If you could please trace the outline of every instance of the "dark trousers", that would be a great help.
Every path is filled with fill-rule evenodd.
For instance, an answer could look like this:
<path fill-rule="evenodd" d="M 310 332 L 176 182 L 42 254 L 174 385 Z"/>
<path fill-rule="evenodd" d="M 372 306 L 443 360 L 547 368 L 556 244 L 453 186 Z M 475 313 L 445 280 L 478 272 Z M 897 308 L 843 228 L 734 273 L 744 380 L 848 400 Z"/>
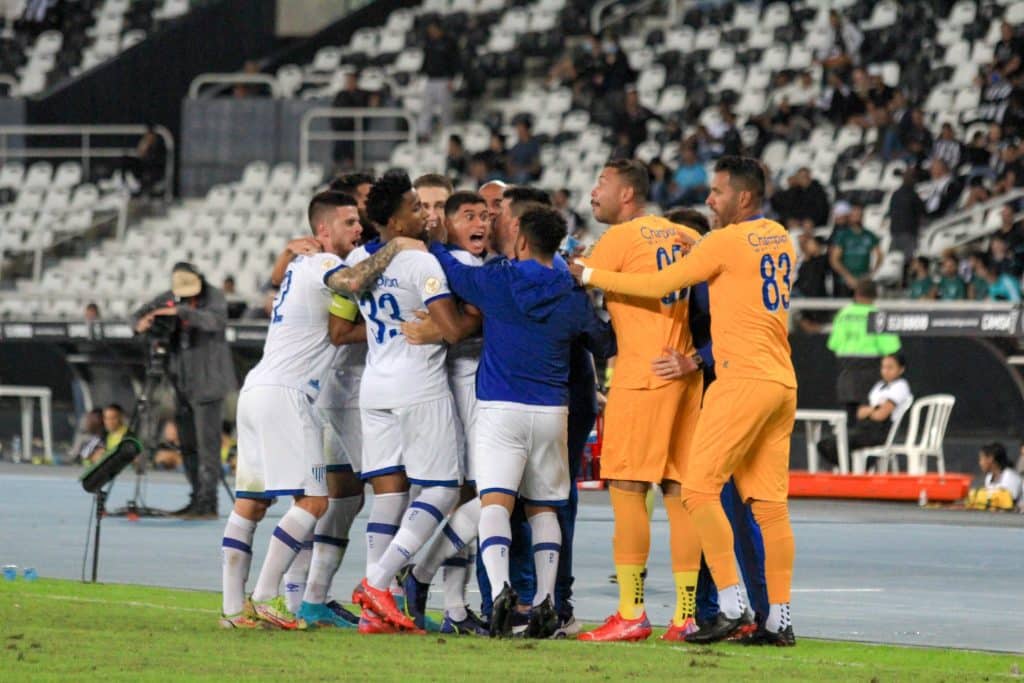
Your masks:
<path fill-rule="evenodd" d="M 732 479 L 722 488 L 721 501 L 734 533 L 734 549 L 746 590 L 759 624 L 763 624 L 768 614 L 769 606 L 764 568 L 764 547 L 761 532 L 750 507 L 742 501 Z M 696 595 L 697 617 L 702 623 L 713 621 L 718 613 L 717 589 L 702 555 Z"/>
<path fill-rule="evenodd" d="M 589 413 L 582 415 L 570 413 L 568 427 L 568 447 L 570 488 L 568 504 L 555 509 L 562 534 L 562 547 L 560 551 L 554 598 L 556 610 L 563 616 L 573 613 L 571 602 L 574 579 L 572 572 L 572 553 L 575 525 L 578 509 L 578 492 L 576 482 L 581 469 L 583 452 L 597 415 Z M 536 581 L 531 539 L 531 530 L 522 505 L 518 502 L 511 517 L 512 535 L 509 558 L 510 564 L 510 583 L 517 593 L 521 604 L 532 604 L 536 589 Z M 491 587 L 479 553 L 477 559 L 477 575 L 482 597 L 481 611 L 487 616 L 492 612 Z"/>
<path fill-rule="evenodd" d="M 885 443 L 891 426 L 891 421 L 880 422 L 872 420 L 858 420 L 853 425 L 848 434 L 849 443 L 848 447 L 850 452 L 857 449 L 880 445 Z M 834 465 L 838 464 L 837 443 L 835 435 L 820 441 L 817 446 L 819 454 L 824 460 Z"/>
<path fill-rule="evenodd" d="M 220 452 L 223 411 L 223 399 L 206 402 L 191 402 L 178 393 L 176 417 L 182 454 L 186 476 L 192 488 L 191 501 L 196 507 L 216 512 L 221 468 Z"/>

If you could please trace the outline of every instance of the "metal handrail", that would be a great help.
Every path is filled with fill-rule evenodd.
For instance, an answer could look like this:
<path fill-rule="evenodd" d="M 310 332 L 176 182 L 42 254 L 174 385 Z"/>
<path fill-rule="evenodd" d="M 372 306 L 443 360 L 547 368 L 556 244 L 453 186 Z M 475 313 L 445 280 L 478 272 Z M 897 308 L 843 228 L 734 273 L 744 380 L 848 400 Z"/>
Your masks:
<path fill-rule="evenodd" d="M 877 299 L 873 305 L 880 310 L 933 310 L 937 308 L 953 311 L 980 311 L 1005 312 L 1019 308 L 1020 305 L 1008 302 L 984 301 L 949 301 L 898 299 Z M 790 301 L 790 310 L 803 310 L 822 311 L 839 310 L 849 304 L 854 300 L 847 298 L 793 297 Z"/>
<path fill-rule="evenodd" d="M 13 96 L 18 86 L 18 81 L 14 78 L 8 75 L 0 74 L 0 84 L 6 84 L 8 87 L 8 96 Z"/>
<path fill-rule="evenodd" d="M 265 85 L 269 87 L 272 97 L 276 99 L 281 96 L 279 87 L 276 79 L 268 74 L 237 72 L 235 73 L 205 73 L 198 76 L 191 82 L 187 97 L 191 99 L 198 99 L 201 88 L 206 85 L 216 84 L 225 85 L 232 85 L 244 83 Z"/>
<path fill-rule="evenodd" d="M 303 116 L 300 123 L 300 169 L 308 166 L 310 161 L 309 144 L 315 142 L 351 140 L 355 142 L 355 164 L 357 168 L 363 167 L 362 148 L 364 142 L 407 142 L 413 145 L 417 138 L 417 126 L 414 117 L 406 109 L 392 108 L 344 108 L 318 107 L 308 110 Z M 365 119 L 405 119 L 408 127 L 408 131 L 385 131 L 369 132 L 364 130 Z M 312 122 L 319 119 L 355 119 L 355 131 L 311 131 Z"/>
<path fill-rule="evenodd" d="M 1018 188 L 934 222 L 927 227 L 919 242 L 918 253 L 927 256 L 939 256 L 941 251 L 930 245 L 945 236 L 953 243 L 942 247 L 958 246 L 987 235 L 983 223 L 979 224 L 989 210 L 1024 197 L 1024 188 Z M 971 229 L 978 225 L 977 231 Z"/>
<path fill-rule="evenodd" d="M 91 144 L 94 137 L 142 135 L 150 129 L 143 125 L 19 125 L 15 126 L 0 126 L 0 160 L 11 158 L 24 158 L 77 157 L 81 160 L 84 176 L 89 177 L 90 166 L 89 161 L 94 158 L 121 158 L 133 154 L 135 148 L 107 147 L 95 147 Z M 81 137 L 80 147 L 11 147 L 8 140 L 13 136 L 26 136 Z M 164 179 L 164 196 L 167 201 L 172 200 L 173 177 L 175 146 L 173 137 L 166 127 L 158 125 L 151 129 L 164 140 L 166 152 Z"/>
<path fill-rule="evenodd" d="M 617 4 L 621 0 L 601 0 L 601 2 L 596 3 L 591 11 L 590 19 L 591 33 L 598 36 L 604 28 L 621 21 L 629 16 L 641 11 L 645 10 L 658 2 L 658 0 L 646 0 L 625 8 L 624 12 L 606 23 L 602 23 L 602 16 L 608 9 Z M 670 11 L 675 15 L 676 3 L 672 2 L 670 5 Z"/>

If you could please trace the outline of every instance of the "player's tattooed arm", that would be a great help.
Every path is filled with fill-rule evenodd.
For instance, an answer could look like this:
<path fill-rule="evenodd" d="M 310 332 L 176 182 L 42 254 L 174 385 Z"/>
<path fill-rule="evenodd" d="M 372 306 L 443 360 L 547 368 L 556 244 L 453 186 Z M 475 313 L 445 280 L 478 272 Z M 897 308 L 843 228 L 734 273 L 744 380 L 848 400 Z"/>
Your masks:
<path fill-rule="evenodd" d="M 404 237 L 398 237 L 392 239 L 372 256 L 353 266 L 340 269 L 330 275 L 326 281 L 327 286 L 334 291 L 341 294 L 355 296 L 366 290 L 371 288 L 375 280 L 387 267 L 393 258 L 401 251 L 409 249 L 426 251 L 426 247 L 422 241 Z"/>

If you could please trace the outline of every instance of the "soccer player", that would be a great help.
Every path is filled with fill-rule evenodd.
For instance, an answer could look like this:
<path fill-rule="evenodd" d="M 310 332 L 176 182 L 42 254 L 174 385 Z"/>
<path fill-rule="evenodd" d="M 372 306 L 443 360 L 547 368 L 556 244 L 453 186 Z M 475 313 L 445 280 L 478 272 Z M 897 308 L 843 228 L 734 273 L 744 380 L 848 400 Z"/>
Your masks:
<path fill-rule="evenodd" d="M 480 322 L 458 311 L 437 260 L 423 251 L 400 254 L 380 275 L 373 287 L 359 298 L 359 308 L 367 324 L 368 355 L 360 387 L 360 414 L 364 439 L 362 479 L 371 483 L 375 496 L 367 527 L 367 574 L 353 593 L 353 601 L 364 608 L 359 631 L 372 633 L 393 630 L 418 630 L 413 621 L 397 607 L 388 587 L 398 572 L 428 539 L 457 503 L 461 481 L 457 447 L 455 407 L 445 368 L 446 347 L 442 344 L 411 346 L 401 333 L 401 323 L 414 318 L 415 311 L 426 308 L 447 342 L 456 343 Z M 356 249 L 348 259 L 352 267 L 380 252 L 401 235 L 423 240 L 425 213 L 406 174 L 395 172 L 386 174 L 373 185 L 367 203 L 368 216 L 380 229 L 381 239 Z M 411 495 L 410 484 L 418 488 Z"/>
<path fill-rule="evenodd" d="M 517 497 L 523 501 L 531 530 L 537 584 L 526 635 L 541 638 L 553 636 L 560 622 L 552 604 L 562 538 L 555 509 L 567 504 L 570 487 L 567 450 L 568 379 L 572 342 L 579 337 L 602 358 L 615 352 L 611 328 L 597 317 L 587 297 L 554 262 L 555 254 L 566 233 L 565 219 L 548 207 L 527 208 L 519 219 L 519 232 L 513 248 L 516 260 L 485 268 L 466 267 L 437 243 L 431 246 L 457 294 L 484 313 L 484 346 L 477 378 L 478 417 L 474 468 L 481 497 L 480 550 L 490 580 L 493 605 L 491 636 L 511 636 L 512 618 L 518 599 L 509 581 L 510 516 Z"/>
<path fill-rule="evenodd" d="M 220 624 L 227 628 L 256 628 L 266 625 L 292 630 L 306 625 L 288 609 L 278 589 L 281 579 L 328 506 L 321 428 L 312 407 L 335 352 L 329 328 L 330 287 L 354 293 L 371 283 L 396 252 L 418 244 L 410 240 L 396 242 L 392 248 L 344 273 L 337 252 L 351 244 L 351 223 L 336 216 L 329 220 L 315 220 L 311 227 L 325 253 L 298 257 L 289 264 L 280 291 L 276 297 L 262 359 L 247 376 L 238 400 L 238 454 L 236 503 L 226 525 L 223 541 L 223 617 Z M 276 527 L 250 603 L 244 599 L 244 590 L 250 567 L 253 534 L 273 498 L 292 495 L 294 503 Z M 316 219 L 324 201 L 313 199 L 310 214 Z"/>
<path fill-rule="evenodd" d="M 334 177 L 329 184 L 328 189 L 350 195 L 356 199 L 361 224 L 363 228 L 361 241 L 365 242 L 378 238 L 377 229 L 368 218 L 366 214 L 366 201 L 370 188 L 375 180 L 375 177 L 367 173 L 353 172 Z"/>
<path fill-rule="evenodd" d="M 428 233 L 433 233 L 445 220 L 445 207 L 447 199 L 453 194 L 454 188 L 450 179 L 445 175 L 434 173 L 429 173 L 417 177 L 412 183 L 426 216 L 425 227 Z"/>
<path fill-rule="evenodd" d="M 443 565 L 444 620 L 439 630 L 443 633 L 487 635 L 486 624 L 466 606 L 465 587 L 474 558 L 472 547 L 476 540 L 480 514 L 480 503 L 476 493 L 473 468 L 477 414 L 475 382 L 482 345 L 482 337 L 474 335 L 449 348 L 447 359 L 449 382 L 454 396 L 461 429 L 459 433 L 459 451 L 465 480 L 459 506 L 416 564 L 405 575 L 403 585 L 407 600 L 407 611 L 419 625 L 424 624 L 427 595 L 432 578 Z M 445 210 L 449 253 L 466 266 L 482 266 L 489 238 L 489 218 L 486 203 L 479 194 L 471 192 L 456 192 L 446 201 Z M 442 335 L 427 315 L 421 321 L 403 323 L 402 330 L 411 344 L 436 343 Z"/>
<path fill-rule="evenodd" d="M 495 222 L 502 210 L 502 206 L 504 194 L 508 186 L 502 180 L 493 180 L 486 183 L 479 188 L 478 193 L 485 200 L 491 225 L 492 235 L 492 240 L 495 226 Z M 496 249 L 491 249 L 491 251 L 499 251 Z"/>
<path fill-rule="evenodd" d="M 656 298 L 706 280 L 709 285 L 717 379 L 708 390 L 698 421 L 690 459 L 683 480 L 682 498 L 701 540 L 702 549 L 719 591 L 720 612 L 715 622 L 686 637 L 687 642 L 708 643 L 727 638 L 742 626 L 745 609 L 733 549 L 733 534 L 719 499 L 722 488 L 731 475 L 743 500 L 749 501 L 764 538 L 767 588 L 771 607 L 765 625 L 741 641 L 750 644 L 795 645 L 789 605 L 795 547 L 787 506 L 789 445 L 796 408 L 796 382 L 787 335 L 788 312 L 795 254 L 786 228 L 760 215 L 765 185 L 764 171 L 755 159 L 725 155 L 717 162 L 707 202 L 720 227 L 695 244 L 686 256 L 654 274 L 615 273 L 578 264 L 572 267 L 583 283 L 611 292 Z"/>

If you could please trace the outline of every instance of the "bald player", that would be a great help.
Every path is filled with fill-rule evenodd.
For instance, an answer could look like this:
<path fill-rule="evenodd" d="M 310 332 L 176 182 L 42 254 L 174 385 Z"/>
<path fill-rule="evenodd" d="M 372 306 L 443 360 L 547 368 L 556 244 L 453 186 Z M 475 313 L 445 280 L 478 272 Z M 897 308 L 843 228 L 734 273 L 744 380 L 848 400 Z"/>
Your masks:
<path fill-rule="evenodd" d="M 796 407 L 796 381 L 787 334 L 790 290 L 796 253 L 785 227 L 760 215 L 765 187 L 764 171 L 755 159 L 725 155 L 717 162 L 707 203 L 720 227 L 693 245 L 686 256 L 656 273 L 630 274 L 573 264 L 582 283 L 620 294 L 657 298 L 703 281 L 709 283 L 717 379 L 707 391 L 694 438 L 691 458 L 684 473 L 682 498 L 695 527 L 719 593 L 721 611 L 714 622 L 685 637 L 688 642 L 709 643 L 727 638 L 743 625 L 744 604 L 733 549 L 733 534 L 720 501 L 720 492 L 731 475 L 744 502 L 750 502 L 764 539 L 769 612 L 765 625 L 740 641 L 747 644 L 795 646 L 790 607 L 790 596 L 795 549 L 787 506 L 789 448 Z"/>
<path fill-rule="evenodd" d="M 492 239 L 495 222 L 502 210 L 502 206 L 504 194 L 508 188 L 507 184 L 499 180 L 492 180 L 481 186 L 478 193 L 485 201 L 490 219 L 492 231 Z M 495 248 L 490 251 L 500 251 Z"/>
<path fill-rule="evenodd" d="M 581 641 L 629 641 L 649 638 L 652 630 L 645 611 L 643 574 L 650 550 L 650 525 L 645 499 L 652 484 L 661 486 L 670 528 L 670 548 L 677 601 L 671 624 L 662 639 L 676 641 L 697 630 L 694 616 L 696 587 L 700 564 L 700 548 L 692 523 L 682 504 L 680 484 L 687 463 L 703 390 L 703 377 L 699 369 L 703 361 L 695 349 L 689 327 L 690 289 L 670 292 L 658 300 L 607 292 L 605 302 L 620 344 L 606 409 L 601 463 L 603 476 L 608 482 L 615 523 L 612 547 L 620 595 L 619 610 L 596 630 L 580 635 Z M 647 168 L 641 161 L 619 160 L 606 164 L 590 196 L 596 221 L 610 225 L 587 259 L 589 267 L 624 273 L 654 273 L 673 264 L 682 254 L 681 239 L 699 240 L 699 232 L 645 212 L 649 184 Z M 685 373 L 669 379 L 655 372 L 651 361 L 669 352 L 679 354 L 686 364 Z"/>

